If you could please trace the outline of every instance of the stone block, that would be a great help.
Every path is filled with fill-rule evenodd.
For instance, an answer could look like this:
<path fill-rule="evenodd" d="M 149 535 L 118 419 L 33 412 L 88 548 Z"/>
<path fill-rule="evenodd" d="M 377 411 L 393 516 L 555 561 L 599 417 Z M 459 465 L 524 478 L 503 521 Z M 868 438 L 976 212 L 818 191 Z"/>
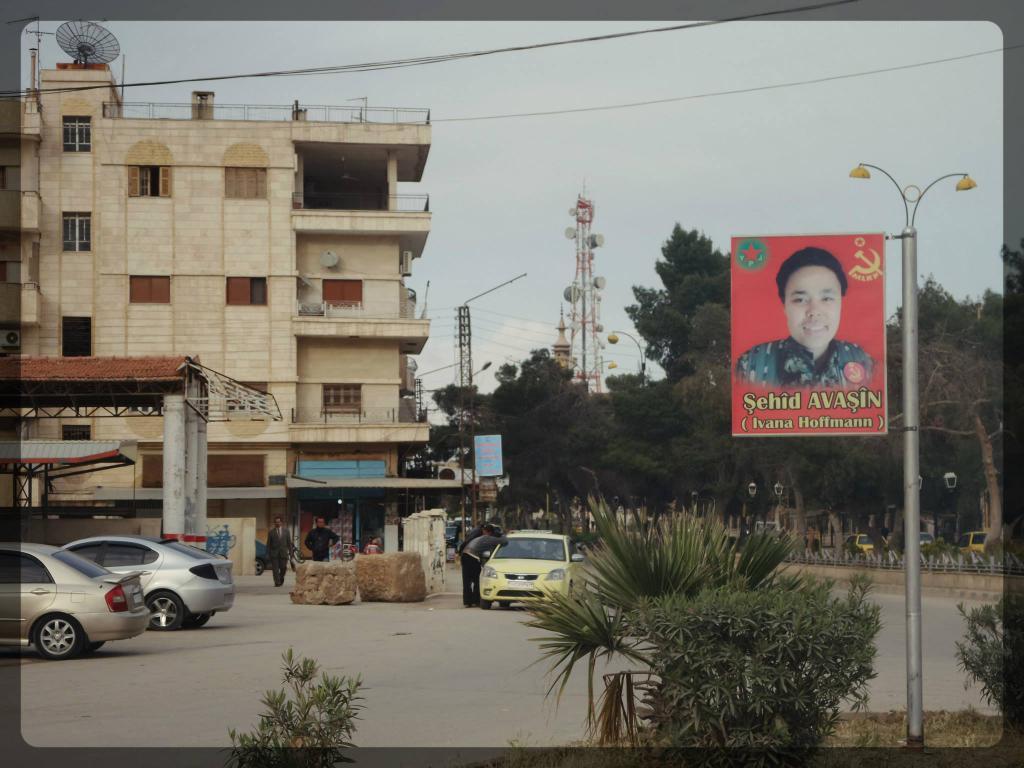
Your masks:
<path fill-rule="evenodd" d="M 363 602 L 422 602 L 426 596 L 426 582 L 420 555 L 414 552 L 397 552 L 374 555 L 359 555 L 356 559 L 356 573 L 360 597 Z"/>
<path fill-rule="evenodd" d="M 325 562 L 309 561 L 297 565 L 295 585 L 290 594 L 292 602 L 297 604 L 334 605 L 350 604 L 355 600 L 357 593 L 357 582 L 355 565 L 350 562 Z"/>

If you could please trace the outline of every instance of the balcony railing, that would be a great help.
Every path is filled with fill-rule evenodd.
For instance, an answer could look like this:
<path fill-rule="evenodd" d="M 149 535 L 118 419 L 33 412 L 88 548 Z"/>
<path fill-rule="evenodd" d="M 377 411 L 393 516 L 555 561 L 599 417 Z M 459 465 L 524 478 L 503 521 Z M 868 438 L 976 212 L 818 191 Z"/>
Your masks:
<path fill-rule="evenodd" d="M 353 192 L 351 193 L 327 193 L 309 194 L 294 197 L 294 207 L 298 209 L 313 210 L 358 210 L 412 212 L 429 212 L 429 195 L 391 195 L 381 192 Z"/>
<path fill-rule="evenodd" d="M 293 408 L 291 414 L 292 423 L 298 425 L 318 425 L 339 426 L 374 425 L 404 423 L 418 423 L 426 421 L 424 413 L 420 419 L 415 409 L 415 405 L 403 403 L 399 408 L 379 407 L 364 407 L 348 411 L 326 411 L 321 408 Z"/>
<path fill-rule="evenodd" d="M 117 119 L 170 119 L 185 120 L 196 119 L 274 121 L 306 121 L 352 123 L 405 124 L 430 125 L 430 110 L 419 108 L 308 105 L 296 110 L 293 105 L 260 105 L 216 104 L 212 107 L 195 105 L 191 103 L 168 103 L 130 102 L 121 104 L 114 102 L 105 102 L 103 106 L 103 117 Z"/>
<path fill-rule="evenodd" d="M 400 302 L 383 302 L 377 303 L 318 301 L 297 301 L 296 310 L 298 317 L 322 317 L 342 319 L 415 319 L 416 303 L 407 299 Z"/>

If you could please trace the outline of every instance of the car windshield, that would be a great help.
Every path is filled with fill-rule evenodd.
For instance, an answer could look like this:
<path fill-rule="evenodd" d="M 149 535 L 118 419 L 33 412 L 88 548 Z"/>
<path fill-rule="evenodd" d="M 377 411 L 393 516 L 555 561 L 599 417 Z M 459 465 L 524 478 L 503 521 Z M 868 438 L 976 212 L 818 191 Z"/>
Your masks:
<path fill-rule="evenodd" d="M 529 538 L 511 538 L 508 543 L 501 546 L 494 555 L 492 559 L 525 559 L 550 560 L 564 562 L 566 558 L 564 545 L 562 541 L 555 539 Z"/>
<path fill-rule="evenodd" d="M 974 533 L 973 536 L 973 544 L 984 544 L 986 540 L 986 533 Z"/>
<path fill-rule="evenodd" d="M 859 538 L 859 544 L 863 545 L 872 544 L 871 540 L 869 536 L 862 534 Z"/>
<path fill-rule="evenodd" d="M 213 553 L 172 540 L 164 540 L 161 544 L 189 557 L 202 560 L 215 559 L 216 557 Z"/>
<path fill-rule="evenodd" d="M 72 552 L 65 550 L 57 550 L 51 554 L 57 560 L 91 579 L 100 576 L 111 575 L 111 572 L 105 568 Z"/>

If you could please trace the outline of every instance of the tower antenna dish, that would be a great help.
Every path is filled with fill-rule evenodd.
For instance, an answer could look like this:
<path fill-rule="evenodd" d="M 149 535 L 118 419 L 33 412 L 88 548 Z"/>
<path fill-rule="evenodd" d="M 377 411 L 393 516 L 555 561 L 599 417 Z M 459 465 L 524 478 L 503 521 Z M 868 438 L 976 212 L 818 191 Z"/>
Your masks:
<path fill-rule="evenodd" d="M 114 60 L 120 53 L 119 43 L 114 35 L 104 27 L 89 21 L 76 20 L 64 23 L 56 30 L 56 41 L 63 51 L 73 58 L 76 63 L 84 64 L 95 63 L 105 64 Z"/>

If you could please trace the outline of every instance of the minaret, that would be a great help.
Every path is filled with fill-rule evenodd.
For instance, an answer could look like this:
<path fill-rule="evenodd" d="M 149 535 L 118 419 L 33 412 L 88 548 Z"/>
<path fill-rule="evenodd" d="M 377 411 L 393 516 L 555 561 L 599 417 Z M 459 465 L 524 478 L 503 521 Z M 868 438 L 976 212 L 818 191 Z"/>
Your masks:
<path fill-rule="evenodd" d="M 573 362 L 571 356 L 571 345 L 565 335 L 566 327 L 564 320 L 564 312 L 560 309 L 560 321 L 557 327 L 559 334 L 557 339 L 552 346 L 553 356 L 556 361 L 564 368 L 571 370 L 573 367 Z"/>

